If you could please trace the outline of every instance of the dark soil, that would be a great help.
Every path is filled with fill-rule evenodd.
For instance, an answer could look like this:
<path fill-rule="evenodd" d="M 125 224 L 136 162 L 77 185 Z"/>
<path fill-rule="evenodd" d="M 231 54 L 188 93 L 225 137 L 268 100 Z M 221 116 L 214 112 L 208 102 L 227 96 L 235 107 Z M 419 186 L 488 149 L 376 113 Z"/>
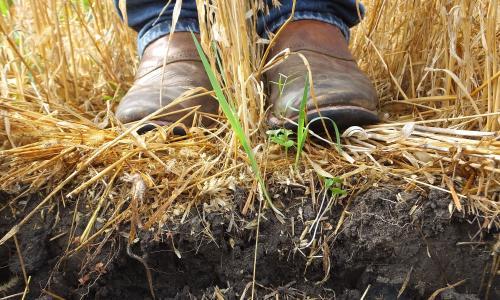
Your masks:
<path fill-rule="evenodd" d="M 280 187 L 272 191 L 284 206 L 285 224 L 281 223 L 267 210 L 261 218 L 256 270 L 256 299 L 299 299 L 312 298 L 335 299 L 360 299 L 365 292 L 365 299 L 399 299 L 422 299 L 426 299 L 437 290 L 465 279 L 461 284 L 440 294 L 436 299 L 484 299 L 488 284 L 491 285 L 489 299 L 500 299 L 499 279 L 490 282 L 492 244 L 496 241 L 495 232 L 481 230 L 482 220 L 459 213 L 450 214 L 448 207 L 451 200 L 447 194 L 431 191 L 427 196 L 392 189 L 375 188 L 353 199 L 345 214 L 346 218 L 338 233 L 333 234 L 346 203 L 339 203 L 325 214 L 315 238 L 319 243 L 299 251 L 300 237 L 306 225 L 316 218 L 318 205 L 313 206 L 300 188 Z M 76 202 L 66 201 L 66 205 L 45 209 L 24 226 L 17 236 L 27 274 L 31 276 L 30 290 L 26 299 L 53 299 L 50 293 L 69 299 L 152 299 L 145 264 L 153 275 L 151 282 L 157 299 L 223 299 L 250 298 L 255 249 L 256 215 L 244 217 L 233 211 L 204 213 L 199 206 L 191 212 L 190 218 L 186 223 L 172 222 L 164 226 L 161 235 L 154 232 L 139 232 L 139 241 L 127 249 L 127 228 L 118 229 L 119 234 L 108 234 L 104 242 L 60 260 L 68 244 L 73 217 L 83 219 L 77 224 L 84 224 L 89 217 L 82 206 L 75 209 Z M 0 247 L 0 298 L 22 292 L 25 284 L 14 241 Z M 0 232 L 2 236 L 28 211 L 36 205 L 36 196 L 22 203 L 17 214 L 9 207 L 0 211 Z M 238 190 L 235 194 L 235 202 L 246 199 L 245 192 Z M 12 197 L 1 194 L 0 204 L 3 208 Z M 302 237 L 307 243 L 311 238 L 311 234 Z M 77 236 L 84 229 L 76 227 Z"/>

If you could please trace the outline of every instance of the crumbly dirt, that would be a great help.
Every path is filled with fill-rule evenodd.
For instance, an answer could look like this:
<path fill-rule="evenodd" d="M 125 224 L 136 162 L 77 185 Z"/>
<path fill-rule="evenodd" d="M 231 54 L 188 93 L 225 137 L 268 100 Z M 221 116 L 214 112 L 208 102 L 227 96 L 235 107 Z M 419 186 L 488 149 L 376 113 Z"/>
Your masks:
<path fill-rule="evenodd" d="M 438 289 L 466 280 L 454 288 L 442 292 L 436 299 L 484 299 L 489 284 L 489 299 L 500 299 L 499 278 L 490 281 L 492 245 L 496 242 L 496 232 L 481 229 L 481 219 L 456 212 L 450 215 L 450 197 L 445 193 L 430 191 L 427 195 L 390 188 L 374 188 L 354 198 L 346 208 L 347 200 L 339 202 L 324 214 L 315 236 L 316 244 L 300 250 L 301 243 L 311 240 L 311 233 L 303 234 L 305 226 L 316 218 L 323 194 L 316 195 L 316 204 L 299 188 L 281 186 L 273 189 L 273 195 L 278 195 L 276 201 L 284 206 L 285 223 L 280 223 L 272 213 L 266 210 L 261 217 L 256 269 L 256 299 L 360 299 L 364 293 L 366 299 L 426 299 Z M 257 218 L 255 214 L 244 216 L 234 210 L 207 213 L 200 207 L 193 209 L 187 222 L 170 222 L 163 227 L 162 233 L 141 231 L 137 242 L 128 248 L 127 228 L 120 228 L 117 234 L 105 234 L 105 241 L 61 260 L 69 242 L 75 239 L 69 235 L 74 218 L 88 220 L 83 207 L 77 207 L 77 202 L 66 201 L 65 205 L 45 209 L 24 226 L 17 236 L 20 246 L 26 272 L 31 277 L 30 290 L 26 299 L 54 299 L 51 294 L 70 299 L 153 299 L 148 284 L 152 284 L 156 299 L 231 299 L 246 299 L 250 297 L 254 261 Z M 0 298 L 21 292 L 25 289 L 23 274 L 14 242 L 10 241 L 0 248 Z M 4 206 L 14 197 L 1 193 L 0 234 L 5 234 L 15 222 L 36 205 L 36 195 L 21 203 L 24 207 Z M 246 192 L 238 188 L 235 193 L 235 203 L 246 200 Z M 335 235 L 335 230 L 342 215 L 346 218 Z M 150 269 L 151 279 L 149 283 L 145 265 Z M 77 226 L 76 235 L 84 230 Z"/>

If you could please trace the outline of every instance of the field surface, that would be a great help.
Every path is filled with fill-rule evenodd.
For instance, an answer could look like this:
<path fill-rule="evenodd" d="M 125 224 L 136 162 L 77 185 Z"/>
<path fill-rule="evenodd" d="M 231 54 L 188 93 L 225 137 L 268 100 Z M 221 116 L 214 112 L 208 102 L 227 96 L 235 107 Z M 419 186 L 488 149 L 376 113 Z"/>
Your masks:
<path fill-rule="evenodd" d="M 500 257 L 500 4 L 497 0 L 467 1 L 432 0 L 400 1 L 366 0 L 367 16 L 354 30 L 349 44 L 360 66 L 369 76 L 377 89 L 382 123 L 364 128 L 354 127 L 321 139 L 306 129 L 292 133 L 285 149 L 282 135 L 270 132 L 266 123 L 267 93 L 262 74 L 294 54 L 286 51 L 270 60 L 265 48 L 275 40 L 273 35 L 267 41 L 254 32 L 256 16 L 266 10 L 258 0 L 198 2 L 198 9 L 213 17 L 200 19 L 201 46 L 209 62 L 206 71 L 214 77 L 213 91 L 195 90 L 178 98 L 180 102 L 196 93 L 209 92 L 229 109 L 220 111 L 214 128 L 193 127 L 185 136 L 176 136 L 169 125 L 139 135 L 136 130 L 162 112 L 149 116 L 129 127 L 118 123 L 113 111 L 132 83 L 138 63 L 134 34 L 118 17 L 112 1 L 42 1 L 0 0 L 0 299 L 498 299 Z M 189 112 L 197 119 L 197 110 Z"/>

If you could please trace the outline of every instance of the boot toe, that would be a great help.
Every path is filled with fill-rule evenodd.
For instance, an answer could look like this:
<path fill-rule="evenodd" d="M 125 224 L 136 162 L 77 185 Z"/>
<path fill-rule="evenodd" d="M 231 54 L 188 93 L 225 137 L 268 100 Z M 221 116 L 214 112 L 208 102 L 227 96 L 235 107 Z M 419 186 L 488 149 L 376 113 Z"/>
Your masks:
<path fill-rule="evenodd" d="M 135 122 L 140 120 L 159 109 L 159 107 L 151 105 L 148 105 L 148 103 L 142 103 L 127 105 L 125 103 L 117 108 L 115 116 L 121 123 L 125 124 Z"/>

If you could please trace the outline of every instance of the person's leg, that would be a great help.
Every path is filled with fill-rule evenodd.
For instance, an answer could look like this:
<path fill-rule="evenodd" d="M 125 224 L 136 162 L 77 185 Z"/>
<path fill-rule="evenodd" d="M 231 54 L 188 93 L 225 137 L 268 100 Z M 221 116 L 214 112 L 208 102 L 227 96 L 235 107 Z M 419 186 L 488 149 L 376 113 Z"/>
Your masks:
<path fill-rule="evenodd" d="M 364 17 L 365 9 L 363 5 L 356 0 L 297 0 L 293 20 L 315 20 L 324 22 L 338 27 L 346 38 L 349 39 L 349 28 L 356 25 L 360 22 L 360 18 Z M 258 34 L 265 37 L 267 32 L 274 32 L 280 28 L 290 16 L 292 12 L 293 0 L 280 0 L 281 5 L 273 8 L 273 0 L 266 0 L 267 4 L 270 8 L 269 14 L 263 16 L 258 20 L 257 28 Z M 357 1 L 360 4 L 357 7 Z"/>
<path fill-rule="evenodd" d="M 141 60 L 134 83 L 122 100 L 116 110 L 116 117 L 123 123 L 130 123 L 141 119 L 167 105 L 187 91 L 199 87 L 210 89 L 210 83 L 207 77 L 189 31 L 199 32 L 198 19 L 195 0 L 183 0 L 179 18 L 175 30 L 171 28 L 172 22 L 172 17 L 175 1 L 171 2 L 169 6 L 165 7 L 168 1 L 162 0 L 126 0 L 126 8 L 128 25 L 138 32 L 138 50 Z M 184 101 L 168 108 L 152 123 L 161 125 L 172 124 L 196 108 L 198 112 L 216 114 L 218 109 L 217 101 L 208 96 L 203 96 Z M 193 113 L 182 121 L 182 125 L 189 127 L 193 122 Z M 119 5 L 120 0 L 115 1 L 119 14 L 122 15 Z M 173 31 L 172 39 L 169 45 L 169 35 Z M 182 128 L 176 128 L 179 133 L 183 132 Z M 206 117 L 203 123 L 208 126 Z M 180 110 L 184 111 L 177 113 L 172 113 Z"/>
<path fill-rule="evenodd" d="M 293 21 L 288 25 L 273 45 L 268 59 L 288 47 L 292 51 L 300 53 L 307 58 L 312 72 L 316 101 L 309 99 L 307 107 L 309 121 L 319 116 L 326 117 L 333 120 L 339 127 L 344 128 L 355 125 L 364 125 L 378 122 L 377 110 L 377 95 L 369 79 L 358 67 L 348 48 L 349 28 L 359 23 L 360 19 L 364 14 L 364 9 L 362 5 L 357 6 L 355 0 L 297 0 Z M 297 55 L 293 55 L 281 64 L 267 72 L 267 76 L 270 83 L 270 102 L 273 106 L 272 113 L 269 119 L 272 126 L 295 127 L 288 120 L 296 121 L 298 117 L 298 109 L 304 87 L 305 77 L 308 71 L 301 58 Z M 292 0 L 283 0 L 281 6 L 272 8 L 269 14 L 261 17 L 258 24 L 259 34 L 266 36 L 268 32 L 276 32 L 290 16 L 292 11 Z M 281 90 L 273 82 L 283 81 L 287 82 Z M 320 121 L 315 125 L 322 125 Z"/>
<path fill-rule="evenodd" d="M 120 2 L 124 1 L 127 16 L 128 26 L 138 33 L 138 38 L 137 42 L 139 55 L 143 54 L 145 48 L 152 42 L 161 37 L 168 35 L 172 30 L 171 26 L 172 22 L 172 18 L 175 1 L 173 1 L 166 7 L 168 1 L 162 0 L 114 0 L 118 13 L 123 20 L 123 15 L 120 6 Z M 181 9 L 178 21 L 176 25 L 175 32 L 189 32 L 190 30 L 197 33 L 199 32 L 198 18 L 195 0 L 183 0 Z"/>

